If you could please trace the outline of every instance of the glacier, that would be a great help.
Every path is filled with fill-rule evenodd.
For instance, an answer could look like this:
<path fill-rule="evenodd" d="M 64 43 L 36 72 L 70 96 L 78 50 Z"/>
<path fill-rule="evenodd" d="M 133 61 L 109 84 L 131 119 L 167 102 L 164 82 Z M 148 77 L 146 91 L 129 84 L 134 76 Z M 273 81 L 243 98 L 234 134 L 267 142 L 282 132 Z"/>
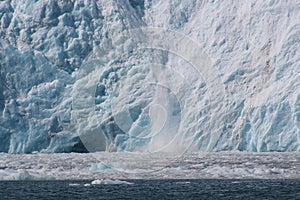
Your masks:
<path fill-rule="evenodd" d="M 285 2 L 278 0 L 257 1 L 251 0 L 246 2 L 209 0 L 166 1 L 158 0 L 116 0 L 112 1 L 92 0 L 70 0 L 66 1 L 46 0 L 5 0 L 0 2 L 0 152 L 16 153 L 53 152 L 92 152 L 99 151 L 152 152 L 244 151 L 253 152 L 280 151 L 300 151 L 300 70 L 300 2 L 296 0 Z"/>

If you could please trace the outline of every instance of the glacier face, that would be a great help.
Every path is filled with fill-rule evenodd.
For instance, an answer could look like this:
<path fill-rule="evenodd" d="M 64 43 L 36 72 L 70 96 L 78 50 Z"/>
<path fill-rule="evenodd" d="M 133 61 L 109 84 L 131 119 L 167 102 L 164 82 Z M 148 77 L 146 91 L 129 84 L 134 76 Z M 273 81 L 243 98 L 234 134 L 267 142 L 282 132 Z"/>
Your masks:
<path fill-rule="evenodd" d="M 300 142 L 300 55 L 298 50 L 300 46 L 300 3 L 296 1 L 283 2 L 278 0 L 241 2 L 237 1 L 192 0 L 182 1 L 134 0 L 122 1 L 80 0 L 76 1 L 34 0 L 7 0 L 0 2 L 0 84 L 0 151 L 14 153 L 28 153 L 36 151 L 49 152 L 126 151 L 211 151 L 230 150 L 253 151 L 298 151 Z M 128 30 L 133 30 L 132 35 L 128 36 Z"/>

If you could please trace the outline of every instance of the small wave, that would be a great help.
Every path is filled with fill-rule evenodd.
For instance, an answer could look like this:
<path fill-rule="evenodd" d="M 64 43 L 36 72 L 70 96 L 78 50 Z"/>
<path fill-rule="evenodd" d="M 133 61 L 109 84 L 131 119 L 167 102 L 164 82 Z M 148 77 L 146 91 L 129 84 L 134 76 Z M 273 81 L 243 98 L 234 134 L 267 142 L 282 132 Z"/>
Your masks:
<path fill-rule="evenodd" d="M 176 184 L 188 184 L 192 183 L 188 181 L 185 181 L 181 182 L 176 182 Z"/>

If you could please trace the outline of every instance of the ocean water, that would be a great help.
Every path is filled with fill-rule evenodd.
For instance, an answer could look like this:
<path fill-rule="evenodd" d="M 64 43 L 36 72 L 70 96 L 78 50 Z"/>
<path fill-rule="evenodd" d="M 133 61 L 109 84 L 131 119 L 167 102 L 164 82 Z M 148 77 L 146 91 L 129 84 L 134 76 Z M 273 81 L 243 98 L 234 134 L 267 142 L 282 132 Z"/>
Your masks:
<path fill-rule="evenodd" d="M 300 199 L 300 179 L 251 179 L 247 180 L 235 179 L 173 179 L 171 180 L 125 180 L 134 184 L 104 184 L 84 186 L 86 184 L 91 182 L 91 180 L 86 180 L 74 181 L 70 180 L 66 181 L 4 181 L 0 182 L 0 199 Z"/>

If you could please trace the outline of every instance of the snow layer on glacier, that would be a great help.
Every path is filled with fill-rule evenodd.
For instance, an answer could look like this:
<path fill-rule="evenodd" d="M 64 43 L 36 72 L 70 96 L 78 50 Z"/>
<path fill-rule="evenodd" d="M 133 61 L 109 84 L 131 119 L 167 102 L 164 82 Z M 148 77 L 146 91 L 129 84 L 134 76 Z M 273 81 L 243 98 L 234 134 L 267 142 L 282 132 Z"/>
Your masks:
<path fill-rule="evenodd" d="M 160 151 L 209 151 L 230 150 L 253 151 L 298 151 L 300 135 L 300 71 L 299 62 L 300 4 L 297 0 L 286 2 L 276 0 L 239 2 L 235 1 L 161 1 L 157 0 L 149 1 L 107 1 L 87 0 L 83 1 L 5 0 L 0 3 L 0 151 L 14 153 L 30 153 L 36 151 L 51 152 L 126 151 L 155 152 Z M 132 38 L 125 36 L 130 29 L 155 27 L 173 33 L 182 34 L 181 40 L 176 36 L 172 48 L 186 37 L 196 42 L 198 51 L 194 52 L 193 43 L 186 44 L 184 52 L 199 58 L 204 55 L 208 61 L 199 72 L 188 57 L 174 53 L 168 48 L 137 48 L 147 37 L 147 32 L 137 31 Z M 206 71 L 211 71 L 214 76 L 207 76 Z M 160 41 L 168 41 L 167 37 Z"/>

